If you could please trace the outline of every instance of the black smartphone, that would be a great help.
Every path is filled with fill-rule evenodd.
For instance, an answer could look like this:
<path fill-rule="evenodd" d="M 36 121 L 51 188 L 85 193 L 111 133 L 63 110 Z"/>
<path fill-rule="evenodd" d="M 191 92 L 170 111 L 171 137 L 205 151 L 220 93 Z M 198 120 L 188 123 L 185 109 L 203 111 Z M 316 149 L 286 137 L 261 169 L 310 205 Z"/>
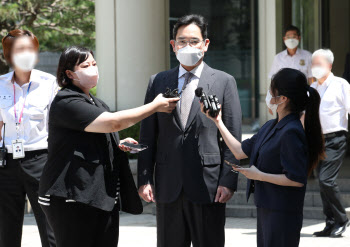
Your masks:
<path fill-rule="evenodd" d="M 137 153 L 144 150 L 148 148 L 148 146 L 143 144 L 136 144 L 125 142 L 120 144 L 130 148 L 131 149 L 131 153 Z"/>
<path fill-rule="evenodd" d="M 224 160 L 225 163 L 230 166 L 236 168 L 243 168 L 241 166 L 237 165 L 226 160 Z"/>

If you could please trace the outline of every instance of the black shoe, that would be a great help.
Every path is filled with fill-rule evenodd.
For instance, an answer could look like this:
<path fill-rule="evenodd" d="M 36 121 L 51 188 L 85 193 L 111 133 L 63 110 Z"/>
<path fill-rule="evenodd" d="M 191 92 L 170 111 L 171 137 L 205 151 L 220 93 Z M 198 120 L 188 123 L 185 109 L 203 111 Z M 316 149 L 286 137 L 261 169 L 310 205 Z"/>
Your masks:
<path fill-rule="evenodd" d="M 346 230 L 346 228 L 350 226 L 350 222 L 348 219 L 345 223 L 341 224 L 336 224 L 333 229 L 331 233 L 330 237 L 340 237 Z"/>
<path fill-rule="evenodd" d="M 317 237 L 326 237 L 330 236 L 333 229 L 335 225 L 333 224 L 326 224 L 325 228 L 321 231 L 317 232 L 314 232 L 313 235 Z"/>

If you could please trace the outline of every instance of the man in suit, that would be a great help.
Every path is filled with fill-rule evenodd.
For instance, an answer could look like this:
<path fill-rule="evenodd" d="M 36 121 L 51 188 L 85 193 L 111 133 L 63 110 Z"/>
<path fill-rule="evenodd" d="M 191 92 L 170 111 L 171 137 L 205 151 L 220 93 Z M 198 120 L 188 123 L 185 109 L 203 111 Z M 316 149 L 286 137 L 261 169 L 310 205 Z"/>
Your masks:
<path fill-rule="evenodd" d="M 238 161 L 224 143 L 220 141 L 219 133 L 214 123 L 201 114 L 199 98 L 195 96 L 195 89 L 200 86 L 207 95 L 216 95 L 222 105 L 223 121 L 233 135 L 240 140 L 241 136 L 241 124 L 242 114 L 235 79 L 226 73 L 211 68 L 203 62 L 203 58 L 208 49 L 210 41 L 207 37 L 207 24 L 203 16 L 193 15 L 188 15 L 179 19 L 173 30 L 173 38 L 171 44 L 180 64 L 176 68 L 153 75 L 150 80 L 145 99 L 145 103 L 149 102 L 159 93 L 164 93 L 167 88 L 174 89 L 178 88 L 181 93 L 181 98 L 172 114 L 156 114 L 144 120 L 141 124 L 140 143 L 146 144 L 149 148 L 139 154 L 138 167 L 138 177 L 139 195 L 147 202 L 156 202 L 157 210 L 157 241 L 159 247 L 189 247 L 192 241 L 193 247 L 223 247 L 225 242 L 224 228 L 225 224 L 225 204 L 232 196 L 237 187 L 237 173 L 233 172 L 230 166 L 225 164 L 224 160 L 238 164 Z"/>

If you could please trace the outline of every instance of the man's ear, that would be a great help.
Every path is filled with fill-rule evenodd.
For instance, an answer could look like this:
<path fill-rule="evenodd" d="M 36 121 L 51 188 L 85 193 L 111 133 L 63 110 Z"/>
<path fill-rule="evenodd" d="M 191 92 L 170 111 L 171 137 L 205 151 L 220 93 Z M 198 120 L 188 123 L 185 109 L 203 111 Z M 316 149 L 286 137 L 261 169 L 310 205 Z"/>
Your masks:
<path fill-rule="evenodd" d="M 211 40 L 207 39 L 205 40 L 204 49 L 203 47 L 204 52 L 207 52 L 209 47 L 210 41 Z"/>
<path fill-rule="evenodd" d="M 74 78 L 72 74 L 72 71 L 68 70 L 65 71 L 65 72 L 68 78 L 69 78 L 73 80 Z"/>
<path fill-rule="evenodd" d="M 176 53 L 175 40 L 170 40 L 170 44 L 172 45 L 173 51 L 175 53 Z"/>

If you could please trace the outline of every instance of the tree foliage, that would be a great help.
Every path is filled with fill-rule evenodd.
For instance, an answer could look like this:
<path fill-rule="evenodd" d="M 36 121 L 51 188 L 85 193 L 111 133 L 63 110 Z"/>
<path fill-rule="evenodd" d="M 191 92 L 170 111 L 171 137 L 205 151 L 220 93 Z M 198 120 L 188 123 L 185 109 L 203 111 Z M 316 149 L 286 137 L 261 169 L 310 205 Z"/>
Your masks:
<path fill-rule="evenodd" d="M 87 47 L 94 50 L 95 44 L 95 27 L 94 0 L 0 0 L 0 38 L 4 37 L 8 32 L 14 29 L 26 29 L 32 31 L 38 38 L 40 45 L 40 51 L 61 51 L 66 47 L 73 44 Z M 6 73 L 8 69 L 1 52 L 0 58 L 0 74 Z M 0 43 L 1 51 L 2 48 Z"/>

